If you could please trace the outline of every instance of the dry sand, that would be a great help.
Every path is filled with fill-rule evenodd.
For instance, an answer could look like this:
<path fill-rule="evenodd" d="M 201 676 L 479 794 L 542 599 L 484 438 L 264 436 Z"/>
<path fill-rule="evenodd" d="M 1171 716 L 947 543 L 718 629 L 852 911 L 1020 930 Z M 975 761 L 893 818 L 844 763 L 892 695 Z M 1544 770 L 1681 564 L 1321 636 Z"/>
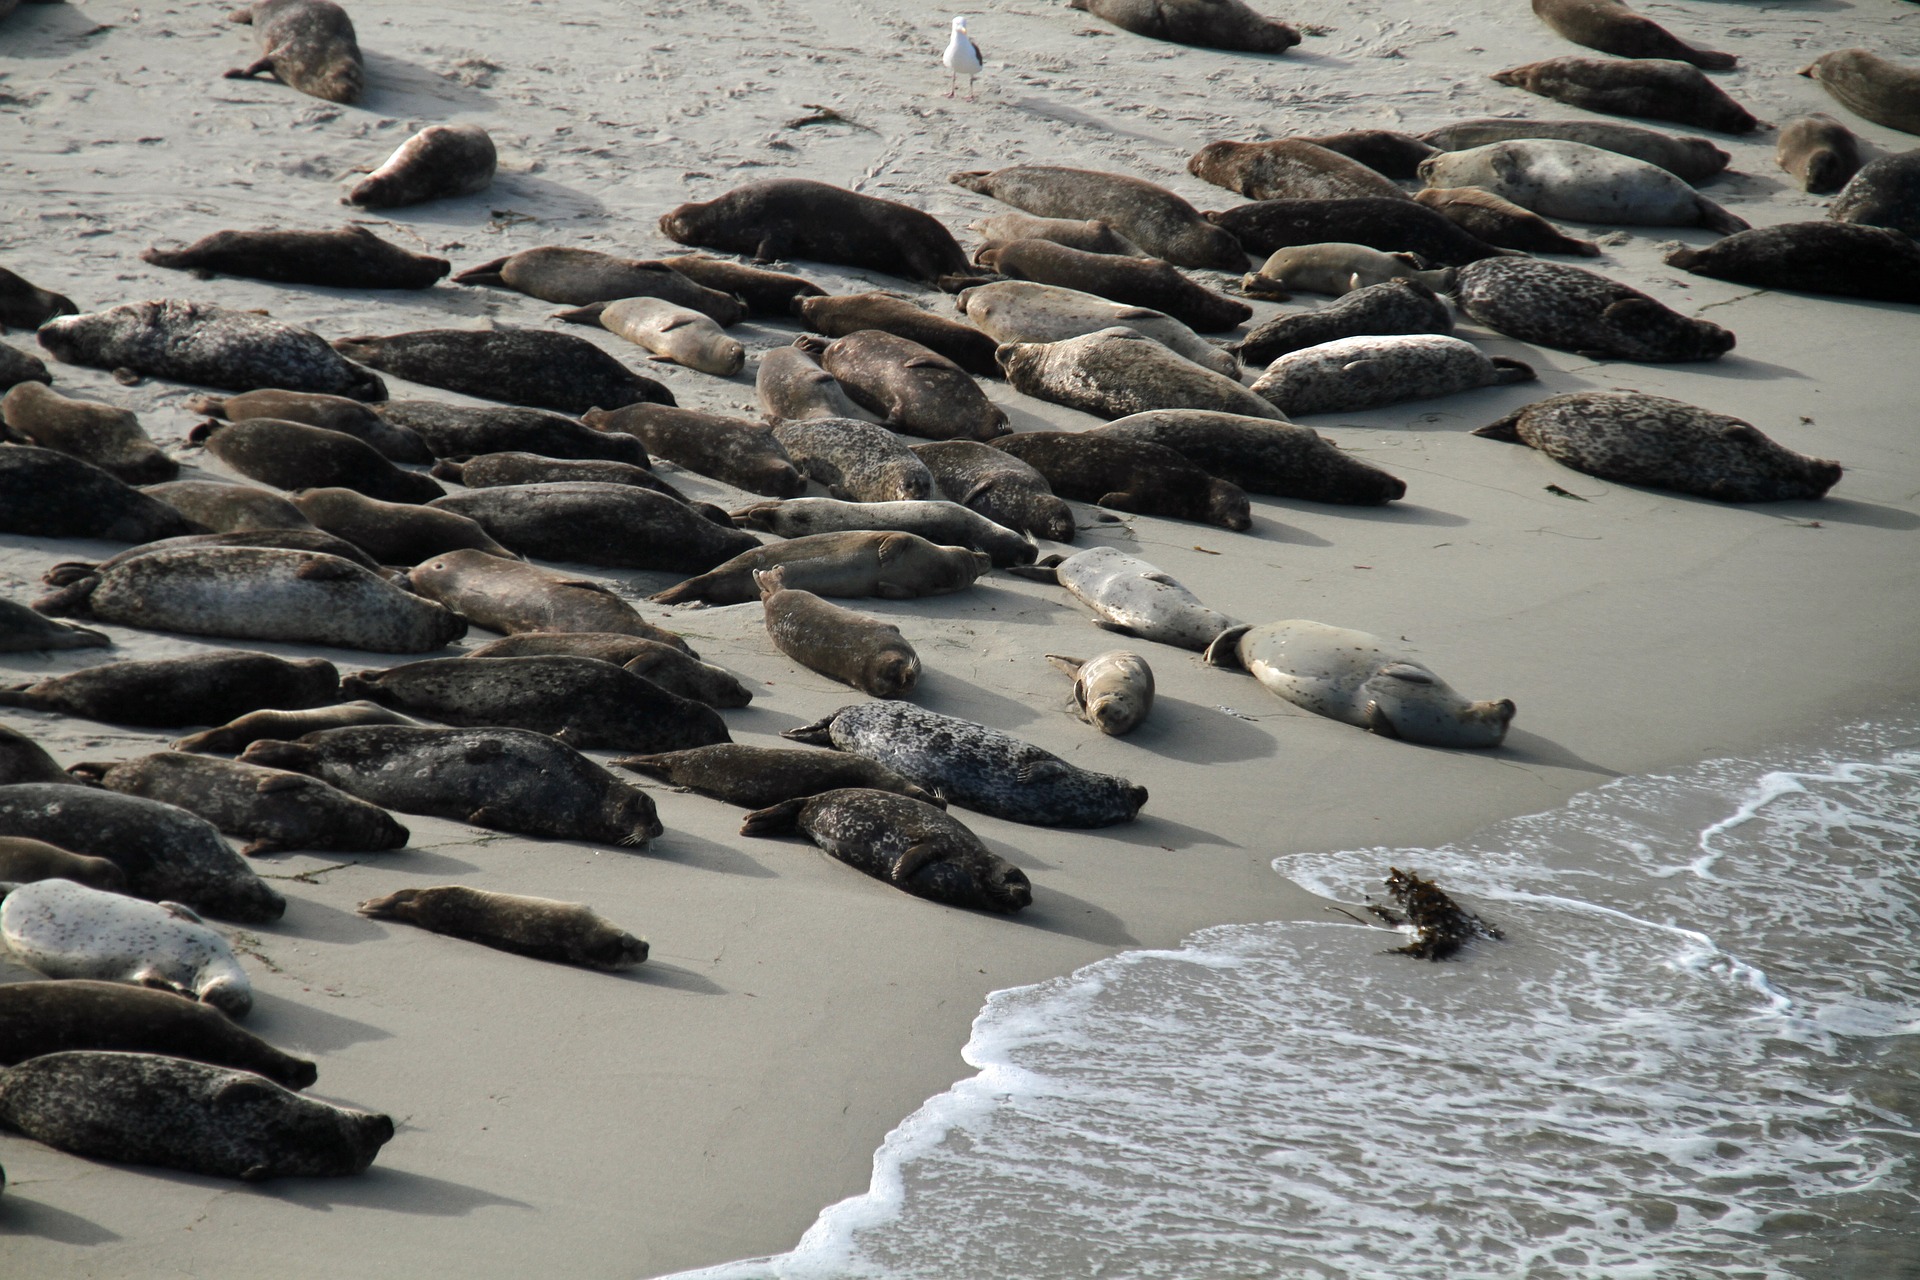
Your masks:
<path fill-rule="evenodd" d="M 1122 947 L 1171 945 L 1197 926 L 1319 913 L 1268 866 L 1290 850 L 1443 842 L 1610 778 L 1788 740 L 1813 727 L 1911 702 L 1920 690 L 1915 308 L 1751 291 L 1660 266 L 1663 242 L 1707 243 L 1709 232 L 1629 229 L 1592 265 L 1737 332 L 1737 351 L 1707 366 L 1598 363 L 1461 327 L 1489 351 L 1534 362 L 1540 382 L 1308 422 L 1409 483 L 1407 501 L 1372 511 L 1257 499 L 1251 533 L 1131 517 L 1083 535 L 1146 556 L 1219 608 L 1252 620 L 1303 616 L 1398 637 L 1469 696 L 1515 698 L 1521 710 L 1503 750 L 1455 753 L 1391 742 L 1289 709 L 1246 678 L 1149 645 L 1162 693 L 1151 723 L 1128 740 L 1104 740 L 1061 710 L 1066 683 L 1040 656 L 1112 645 L 1060 591 L 997 574 L 963 597 L 870 606 L 899 622 L 927 662 L 920 704 L 988 723 L 1152 790 L 1139 822 L 1104 832 L 1057 832 L 965 817 L 1036 882 L 1035 906 L 1015 920 L 941 908 L 861 877 L 800 842 L 740 839 L 738 810 L 657 789 L 666 836 L 642 854 L 506 836 L 410 816 L 412 849 L 363 859 L 270 858 L 291 905 L 282 923 L 239 933 L 260 993 L 250 1028 L 321 1063 L 318 1096 L 393 1113 L 400 1131 L 366 1177 L 250 1186 L 94 1164 L 1 1136 L 0 1269 L 18 1276 L 574 1275 L 634 1278 L 789 1247 L 824 1204 L 864 1189 L 879 1139 L 923 1099 L 966 1072 L 956 1053 L 987 991 L 1055 975 Z M 943 98 L 946 11 L 901 3 L 352 4 L 372 86 L 362 106 L 339 108 L 275 85 L 217 78 L 255 55 L 223 4 L 26 6 L 0 23 L 0 262 L 90 308 L 169 294 L 262 309 L 331 337 L 496 319 L 538 325 L 556 308 L 510 293 L 443 286 L 419 295 L 354 294 L 167 273 L 137 260 L 142 248 L 227 227 L 340 226 L 343 182 L 428 122 L 478 122 L 502 145 L 503 175 L 487 195 L 362 220 L 393 240 L 471 264 L 540 243 L 657 255 L 659 213 L 759 176 L 809 176 L 917 204 L 959 229 L 991 203 L 944 183 L 947 171 L 1031 160 L 1128 171 L 1168 184 L 1208 209 L 1239 202 L 1186 176 L 1184 158 L 1204 141 L 1374 126 L 1422 129 L 1469 115 L 1579 115 L 1486 79 L 1504 65 L 1577 51 L 1510 2 L 1296 4 L 1278 16 L 1333 29 L 1280 59 L 1184 49 L 1137 39 L 1053 3 L 992 3 L 971 24 L 990 61 L 977 104 Z M 1738 508 L 1600 482 L 1467 432 L 1536 397 L 1577 388 L 1640 388 L 1747 418 L 1791 447 L 1847 465 L 1830 500 Z M 1920 9 L 1890 0 L 1646 6 L 1658 20 L 1743 62 L 1719 81 L 1769 122 L 1837 106 L 1793 70 L 1822 50 L 1865 44 L 1910 61 L 1920 56 Z M 630 977 L 577 972 L 354 916 L 354 903 L 398 887 L 451 881 L 583 901 L 653 941 L 653 959 Z M 702 654 L 751 679 L 755 706 L 727 716 L 739 740 L 759 743 L 856 698 L 773 651 L 752 605 L 674 614 Z M 1723 142 L 1737 158 L 1707 193 L 1758 225 L 1823 216 L 1774 166 L 1767 132 Z M 189 388 L 57 365 L 55 388 L 128 405 L 170 447 L 184 441 Z M 168 736 L 11 711 L 0 717 L 72 762 L 155 750 Z M 114 651 L 8 658 L 15 680 L 123 657 L 192 653 L 204 642 L 112 627 Z M 30 599 L 48 563 L 115 548 L 0 538 L 0 592 Z M 752 369 L 730 381 L 665 370 L 683 405 L 748 407 Z M 1092 423 L 993 385 L 1019 429 Z M 901 283 L 800 264 L 835 292 Z M 755 351 L 790 340 L 788 326 L 737 329 Z M 822 103 L 857 123 L 784 128 Z M 1916 140 L 1846 117 L 1884 151 Z M 605 573 L 637 599 L 669 578 Z M 687 488 L 724 503 L 739 495 L 688 476 Z M 390 660 L 326 651 L 346 671 Z"/>

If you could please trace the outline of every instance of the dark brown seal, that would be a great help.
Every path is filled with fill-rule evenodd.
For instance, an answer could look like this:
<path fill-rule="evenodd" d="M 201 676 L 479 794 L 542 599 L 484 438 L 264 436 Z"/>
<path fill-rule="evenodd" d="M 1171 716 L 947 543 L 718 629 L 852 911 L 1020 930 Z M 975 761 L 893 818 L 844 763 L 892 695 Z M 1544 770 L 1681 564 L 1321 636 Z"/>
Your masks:
<path fill-rule="evenodd" d="M 752 534 L 714 522 L 685 504 L 663 494 L 626 485 L 564 482 L 465 491 L 435 500 L 434 507 L 470 517 L 504 545 L 523 555 L 610 567 L 698 573 L 759 544 Z"/>
<path fill-rule="evenodd" d="M 786 319 L 793 314 L 797 304 L 810 297 L 826 296 L 826 290 L 800 277 L 753 267 L 730 260 L 695 254 L 665 258 L 660 261 L 695 283 L 724 294 L 737 295 L 746 305 L 750 314 L 770 318 Z"/>
<path fill-rule="evenodd" d="M 1088 253 L 1044 240 L 1024 240 L 982 253 L 982 264 L 1009 277 L 1078 290 L 1129 305 L 1153 308 L 1201 332 L 1216 332 L 1231 329 L 1253 315 L 1250 305 L 1206 289 L 1163 260 Z"/>
<path fill-rule="evenodd" d="M 300 92 L 329 101 L 350 104 L 359 101 L 365 86 L 365 68 L 352 22 L 344 10 L 330 0 L 258 0 L 229 14 L 229 21 L 251 25 L 262 56 L 247 67 L 226 71 L 225 78 L 250 78 L 266 72 Z"/>
<path fill-rule="evenodd" d="M 257 1073 L 289 1089 L 303 1089 L 317 1080 L 316 1064 L 284 1052 L 239 1027 L 212 1006 L 166 991 L 107 981 L 72 979 L 0 987 L 0 1066 L 12 1066 L 26 1059 L 73 1050 L 103 1050 L 164 1055 Z"/>
<path fill-rule="evenodd" d="M 1068 8 L 1081 10 L 1132 33 L 1178 44 L 1243 52 L 1279 54 L 1301 42 L 1296 29 L 1258 14 L 1241 0 L 1068 0 Z"/>
<path fill-rule="evenodd" d="M 577 415 L 596 407 L 617 408 L 640 401 L 673 404 L 672 392 L 656 380 L 638 375 L 592 343 L 569 334 L 499 327 L 491 330 L 425 330 L 382 336 L 363 336 L 339 340 L 333 346 L 344 356 L 412 381 L 478 397 Z"/>
<path fill-rule="evenodd" d="M 899 295 L 881 292 L 869 292 L 850 295 L 797 298 L 795 311 L 808 328 L 832 338 L 843 338 L 863 330 L 879 330 L 911 341 L 934 351 L 975 376 L 999 377 L 999 368 L 993 357 L 995 340 L 970 325 L 935 314 Z"/>
<path fill-rule="evenodd" d="M 660 218 L 660 230 L 675 242 L 765 259 L 801 258 L 875 270 L 933 285 L 946 276 L 969 274 L 967 258 L 948 230 L 934 217 L 908 206 L 807 179 L 766 179 L 745 184 L 709 201 L 684 203 Z"/>
<path fill-rule="evenodd" d="M 1030 465 L 992 446 L 972 441 L 953 441 L 913 446 L 913 453 L 923 462 L 948 498 L 1003 526 L 1056 541 L 1071 542 L 1077 531 L 1072 509 L 1055 494 L 1045 477 Z"/>
<path fill-rule="evenodd" d="M 1336 152 L 1369 168 L 1389 179 L 1410 180 L 1416 178 L 1418 163 L 1433 154 L 1436 148 L 1423 140 L 1408 134 L 1383 129 L 1363 129 L 1316 136 L 1303 136 L 1296 139 Z"/>
<path fill-rule="evenodd" d="M 36 537 L 81 537 L 130 542 L 141 542 L 207 531 L 170 506 L 131 487 L 92 464 L 57 451 L 30 446 L 0 446 L 0 531 Z"/>
<path fill-rule="evenodd" d="M 36 286 L 11 270 L 0 266 L 0 328 L 36 329 L 54 316 L 79 314 L 79 308 L 70 298 Z"/>
<path fill-rule="evenodd" d="M 636 405 L 613 411 L 593 411 L 586 415 L 586 424 L 609 435 L 635 437 L 654 455 L 688 469 L 763 496 L 787 497 L 805 493 L 806 482 L 785 449 L 765 425 L 722 415 L 656 405 Z"/>
<path fill-rule="evenodd" d="M 353 543 L 383 565 L 411 565 L 440 553 L 466 548 L 503 556 L 513 555 L 471 519 L 454 513 L 413 504 L 380 501 L 350 488 L 317 488 L 295 495 L 294 504 L 322 530 Z"/>
<path fill-rule="evenodd" d="M 1737 59 L 1731 54 L 1696 49 L 1670 33 L 1663 27 L 1616 0 L 1532 0 L 1533 11 L 1549 27 L 1576 44 L 1626 58 L 1678 60 L 1706 70 L 1725 70 L 1736 66 Z"/>
<path fill-rule="evenodd" d="M 1576 57 L 1561 57 L 1504 69 L 1491 75 L 1495 81 L 1580 108 L 1601 113 L 1670 121 L 1735 134 L 1749 133 L 1760 126 L 1757 119 L 1692 65 L 1667 59 L 1635 59 L 1622 61 Z"/>
<path fill-rule="evenodd" d="M 0 786 L 9 786 L 20 783 L 77 783 L 36 741 L 0 724 Z"/>
<path fill-rule="evenodd" d="M 25 605 L 0 598 L 0 653 L 40 652 L 112 646 L 112 638 L 103 633 L 59 622 L 41 615 Z"/>
<path fill-rule="evenodd" d="M 273 419 L 248 419 L 237 422 L 208 421 L 189 433 L 189 442 L 204 444 L 209 451 L 240 473 L 282 489 L 343 487 L 389 502 L 424 503 L 444 495 L 445 490 L 429 476 L 401 469 L 362 440 L 341 432 Z"/>
<path fill-rule="evenodd" d="M 604 459 L 645 467 L 651 464 L 646 452 L 636 441 L 592 430 L 577 418 L 543 408 L 455 405 L 425 400 L 395 400 L 380 406 L 383 419 L 415 433 L 424 440 L 436 457 L 468 457 L 497 452 L 527 452 L 560 459 Z"/>
<path fill-rule="evenodd" d="M 0 420 L 13 438 L 80 458 L 133 485 L 167 481 L 178 475 L 179 464 L 160 449 L 141 426 L 135 414 L 123 408 L 65 397 L 39 382 L 28 381 L 16 385 L 0 398 Z"/>
<path fill-rule="evenodd" d="M 340 432 L 364 441 L 392 462 L 430 464 L 436 455 L 417 432 L 388 420 L 364 403 L 341 396 L 265 389 L 231 397 L 200 396 L 189 399 L 185 406 L 189 411 L 229 421 L 265 418 L 294 422 Z"/>
<path fill-rule="evenodd" d="M 648 943 L 617 927 L 582 904 L 481 890 L 459 884 L 404 889 L 360 904 L 358 913 L 369 918 L 402 921 L 428 930 L 533 958 L 613 971 L 631 968 L 647 959 Z"/>
<path fill-rule="evenodd" d="M 793 345 L 816 356 L 854 402 L 879 416 L 883 424 L 899 432 L 934 439 L 990 439 L 1008 432 L 1006 413 L 988 399 L 973 376 L 956 363 L 913 340 L 877 329 L 866 329 L 829 341 L 814 334 L 801 335 Z"/>
<path fill-rule="evenodd" d="M 489 133 L 476 125 L 431 125 L 408 138 L 380 165 L 355 185 L 342 202 L 365 208 L 392 208 L 478 193 L 491 186 L 497 169 L 497 151 Z"/>
<path fill-rule="evenodd" d="M 44 363 L 37 357 L 6 343 L 0 343 L 0 392 L 27 382 L 51 383 L 52 378 Z"/>
<path fill-rule="evenodd" d="M 784 587 L 785 567 L 757 571 L 755 578 L 762 597 L 766 630 L 777 648 L 800 664 L 879 699 L 903 697 L 915 688 L 922 666 L 916 652 L 894 624 L 832 604 L 812 592 Z"/>
<path fill-rule="evenodd" d="M 1255 200 L 1283 199 L 1408 198 L 1403 190 L 1378 172 L 1333 150 L 1298 138 L 1250 143 L 1219 141 L 1209 143 L 1188 159 L 1187 172 L 1207 182 Z"/>
<path fill-rule="evenodd" d="M 1822 112 L 1794 118 L 1782 127 L 1777 143 L 1776 158 L 1779 167 L 1797 179 L 1804 190 L 1817 194 L 1831 194 L 1841 189 L 1861 167 L 1858 138 L 1839 121 Z"/>
<path fill-rule="evenodd" d="M 1090 436 L 1138 441 L 1170 448 L 1197 467 L 1250 493 L 1341 504 L 1378 505 L 1404 497 L 1405 482 L 1348 454 L 1320 434 L 1299 425 L 1197 410 L 1162 410 L 1122 418 L 1086 433 Z"/>
<path fill-rule="evenodd" d="M 605 582 L 467 549 L 435 557 L 408 570 L 407 583 L 414 592 L 448 607 L 477 626 L 507 635 L 529 632 L 594 632 L 628 634 L 661 641 L 694 657 L 692 649 L 676 634 L 647 622 Z"/>
<path fill-rule="evenodd" d="M 1815 221 L 1783 224 L 1741 232 L 1699 249 L 1683 247 L 1668 253 L 1663 261 L 1688 272 L 1766 289 L 1784 289 L 1903 303 L 1920 303 L 1920 245 L 1903 232 L 1877 226 L 1833 221 Z"/>
<path fill-rule="evenodd" d="M 59 878 L 108 892 L 125 892 L 127 887 L 126 873 L 112 860 L 74 853 L 36 838 L 0 836 L 0 882 L 27 883 L 45 879 Z M 9 1032 L 17 1033 L 17 1029 L 9 1027 L 5 1016 L 0 1013 L 0 1065 L 11 1065 L 6 1056 Z M 0 776 L 7 783 L 26 780 Z"/>
<path fill-rule="evenodd" d="M 467 658 L 482 658 L 560 655 L 593 658 L 618 665 L 674 694 L 720 708 L 735 708 L 749 705 L 753 695 L 737 677 L 725 669 L 701 661 L 668 644 L 638 636 L 609 633 L 524 633 L 500 639 L 467 652 Z"/>
<path fill-rule="evenodd" d="M 1206 473 L 1171 448 L 1149 442 L 1077 432 L 1024 432 L 1005 438 L 992 446 L 1027 462 L 1044 475 L 1057 493 L 1119 511 L 1201 521 L 1232 530 L 1245 530 L 1251 526 L 1250 506 L 1246 493 L 1237 486 Z"/>
<path fill-rule="evenodd" d="M 564 459 L 523 452 L 495 452 L 469 458 L 465 462 L 441 461 L 431 469 L 435 477 L 454 481 L 470 489 L 522 485 L 579 482 L 628 485 L 654 491 L 692 506 L 702 506 L 647 468 L 635 464 L 604 459 Z"/>
<path fill-rule="evenodd" d="M 657 298 L 698 311 L 722 325 L 733 325 L 746 317 L 746 304 L 737 297 L 698 285 L 661 261 L 628 259 L 592 250 L 549 246 L 515 252 L 461 272 L 453 280 L 465 285 L 489 285 L 510 289 L 545 301 L 578 307 L 632 297 Z"/>
<path fill-rule="evenodd" d="M 1851 178 L 1830 206 L 1829 216 L 1838 221 L 1886 227 L 1920 239 L 1920 148 L 1873 160 Z"/>
<path fill-rule="evenodd" d="M 992 564 L 988 555 L 962 547 L 937 545 L 911 533 L 874 530 L 848 530 L 810 534 L 761 545 L 732 558 L 712 570 L 652 596 L 655 603 L 679 604 L 700 601 L 713 604 L 744 603 L 761 597 L 755 576 L 761 571 L 782 567 L 785 583 L 794 588 L 839 598 L 877 597 L 885 599 L 909 599 L 956 592 L 971 586 Z"/>
<path fill-rule="evenodd" d="M 173 658 L 122 660 L 0 690 L 0 705 L 21 706 L 108 722 L 149 727 L 214 724 L 263 707 L 305 708 L 338 700 L 339 675 L 333 664 L 318 658 L 289 660 L 262 653 L 223 650 Z"/>
<path fill-rule="evenodd" d="M 1177 266 L 1244 271 L 1245 254 L 1231 236 L 1211 225 L 1191 204 L 1168 189 L 1127 175 L 1046 165 L 1018 165 L 991 171 L 963 171 L 950 174 L 947 181 L 1043 217 L 1101 219 L 1151 254 Z"/>
<path fill-rule="evenodd" d="M 218 231 L 178 250 L 147 249 L 140 258 L 151 265 L 209 275 L 220 274 L 287 283 L 358 289 L 423 289 L 431 287 L 451 270 L 447 259 L 414 253 L 383 240 L 364 227 L 352 226 L 333 231 Z"/>
<path fill-rule="evenodd" d="M 1733 348 L 1736 336 L 1718 325 L 1679 314 L 1638 290 L 1581 268 L 1523 258 L 1487 260 L 1460 269 L 1455 280 L 1455 300 L 1469 316 L 1511 337 L 1589 356 L 1660 362 L 1714 360 Z"/>
<path fill-rule="evenodd" d="M 1412 252 L 1437 265 L 1455 266 L 1501 255 L 1506 252 L 1471 235 L 1439 213 L 1409 199 L 1357 198 L 1337 200 L 1282 200 L 1253 202 L 1207 216 L 1237 237 L 1247 252 L 1263 257 L 1283 248 L 1326 243 L 1356 243 L 1385 252 Z"/>
<path fill-rule="evenodd" d="M 1414 195 L 1418 202 L 1437 211 L 1476 238 L 1496 246 L 1528 252 L 1564 254 L 1594 257 L 1602 252 L 1598 244 L 1567 235 L 1539 215 L 1492 192 L 1476 187 L 1427 188 Z"/>
<path fill-rule="evenodd" d="M 792 799 L 853 787 L 893 792 L 944 808 L 944 801 L 894 771 L 864 757 L 837 752 L 761 747 L 727 743 L 670 752 L 617 758 L 611 763 L 744 808 L 759 809 Z"/>
<path fill-rule="evenodd" d="M 1294 351 L 1351 336 L 1380 334 L 1449 333 L 1454 328 L 1451 310 L 1432 289 L 1416 280 L 1392 280 L 1349 292 L 1335 301 L 1310 312 L 1279 314 L 1260 324 L 1235 349 L 1250 366 L 1262 367 Z"/>
<path fill-rule="evenodd" d="M 1837 101 L 1865 119 L 1911 134 L 1920 134 L 1920 67 L 1893 62 L 1862 47 L 1825 53 L 1798 73 L 1817 81 Z"/>

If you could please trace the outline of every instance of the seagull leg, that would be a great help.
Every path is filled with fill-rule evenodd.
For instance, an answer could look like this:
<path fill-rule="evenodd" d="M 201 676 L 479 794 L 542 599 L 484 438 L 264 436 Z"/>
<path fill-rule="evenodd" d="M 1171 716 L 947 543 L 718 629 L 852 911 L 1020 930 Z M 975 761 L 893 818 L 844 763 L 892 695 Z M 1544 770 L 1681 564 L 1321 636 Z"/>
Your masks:
<path fill-rule="evenodd" d="M 950 86 L 950 90 L 946 97 L 950 99 L 955 98 L 957 91 L 957 73 L 953 73 L 951 79 Z"/>

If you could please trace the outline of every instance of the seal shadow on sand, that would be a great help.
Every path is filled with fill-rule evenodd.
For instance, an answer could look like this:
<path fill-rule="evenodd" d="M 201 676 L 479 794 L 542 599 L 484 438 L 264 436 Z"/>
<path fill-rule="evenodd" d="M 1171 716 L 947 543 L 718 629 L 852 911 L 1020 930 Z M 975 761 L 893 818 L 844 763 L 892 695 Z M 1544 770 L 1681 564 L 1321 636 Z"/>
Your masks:
<path fill-rule="evenodd" d="M 12 1236 L 31 1236 L 75 1246 L 89 1246 L 110 1243 L 124 1238 L 117 1233 L 90 1220 L 21 1195 L 11 1186 L 6 1193 L 5 1211 L 0 1213 L 0 1241 Z"/>
<path fill-rule="evenodd" d="M 80 5 L 68 3 L 21 4 L 6 20 L 5 54 L 8 59 L 55 58 L 71 57 L 81 46 L 81 41 L 114 29 L 91 16 Z"/>
<path fill-rule="evenodd" d="M 1129 932 L 1121 918 L 1086 900 L 1042 884 L 1036 885 L 1032 904 L 1009 917 L 1010 923 L 1073 937 L 1098 945 L 1113 947 L 1138 947 L 1140 941 Z"/>
<path fill-rule="evenodd" d="M 1484 749 L 1464 748 L 1427 748 L 1465 755 L 1484 755 L 1501 762 L 1562 768 L 1597 774 L 1610 778 L 1626 776 L 1619 771 L 1598 763 L 1586 760 L 1575 752 L 1552 740 L 1522 729 L 1509 728 L 1504 744 L 1490 752 Z"/>
<path fill-rule="evenodd" d="M 428 1216 L 459 1217 L 481 1208 L 498 1206 L 532 1210 L 533 1205 L 479 1188 L 377 1164 L 352 1178 L 315 1178 L 276 1180 L 252 1188 L 255 1194 L 322 1212 L 341 1206 Z M 221 1183 L 221 1189 L 233 1189 L 230 1184 Z"/>
<path fill-rule="evenodd" d="M 1133 822 L 1100 829 L 1098 837 L 1141 846 L 1153 846 L 1168 850 L 1178 850 L 1201 844 L 1236 850 L 1244 846 L 1217 834 L 1157 815 L 1150 811 L 1151 797 L 1148 802 L 1149 809 L 1142 811 Z"/>
<path fill-rule="evenodd" d="M 366 89 L 356 107 L 369 113 L 431 122 L 446 118 L 449 108 L 471 111 L 494 111 L 498 107 L 490 94 L 426 67 L 362 45 L 361 54 L 366 70 Z M 252 29 L 236 25 L 236 29 L 249 36 Z"/>
<path fill-rule="evenodd" d="M 738 849 L 679 829 L 671 829 L 648 844 L 642 856 L 713 872 L 757 878 L 779 878 L 779 873 Z"/>
<path fill-rule="evenodd" d="M 247 1029 L 283 1048 L 304 1053 L 327 1053 L 345 1049 L 353 1045 L 393 1038 L 391 1033 L 379 1027 L 282 997 L 256 987 Z"/>
<path fill-rule="evenodd" d="M 640 966 L 617 975 L 622 980 L 701 995 L 727 995 L 730 991 L 695 971 L 650 958 Z"/>

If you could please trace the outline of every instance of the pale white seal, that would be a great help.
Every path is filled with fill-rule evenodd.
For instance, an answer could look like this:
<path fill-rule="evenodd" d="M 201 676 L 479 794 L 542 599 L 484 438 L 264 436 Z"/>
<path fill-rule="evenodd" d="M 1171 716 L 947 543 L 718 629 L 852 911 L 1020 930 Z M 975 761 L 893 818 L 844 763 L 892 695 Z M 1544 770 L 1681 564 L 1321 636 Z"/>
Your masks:
<path fill-rule="evenodd" d="M 1154 565 L 1109 547 L 1095 547 L 1064 558 L 1051 557 L 1038 566 L 1013 568 L 1010 572 L 1044 581 L 1053 580 L 1096 612 L 1095 624 L 1110 631 L 1194 650 L 1204 650 L 1221 631 L 1236 625 L 1236 620 L 1204 605 L 1189 590 Z"/>
<path fill-rule="evenodd" d="M 1154 676 L 1144 656 L 1125 650 L 1111 650 L 1086 660 L 1054 654 L 1044 655 L 1054 665 L 1074 678 L 1073 704 L 1081 718 L 1107 735 L 1125 735 L 1143 721 L 1151 710 L 1154 694 Z"/>
<path fill-rule="evenodd" d="M 1687 182 L 1655 164 L 1583 143 L 1550 139 L 1514 139 L 1456 152 L 1442 152 L 1421 162 L 1418 173 L 1430 188 L 1476 187 L 1491 192 L 1542 216 L 1590 223 L 1669 226 L 1702 226 L 1726 234 L 1748 229 L 1750 224 L 1697 193 Z"/>
<path fill-rule="evenodd" d="M 998 343 L 1049 343 L 1094 333 L 1116 326 L 1127 327 L 1213 372 L 1238 379 L 1241 365 L 1232 353 L 1209 342 L 1184 323 L 1152 308 L 1128 305 L 1069 288 L 1019 280 L 1003 280 L 961 291 L 955 306 Z"/>
<path fill-rule="evenodd" d="M 1251 389 L 1288 415 L 1362 410 L 1414 399 L 1448 395 L 1481 387 L 1532 380 L 1537 376 L 1530 365 L 1504 357 L 1489 357 L 1471 343 L 1449 335 L 1415 334 L 1407 335 L 1363 335 L 1339 339 L 1279 356 L 1253 384 Z"/>
<path fill-rule="evenodd" d="M 1398 279 L 1417 281 L 1438 292 L 1446 292 L 1452 280 L 1451 269 L 1423 270 L 1424 262 L 1414 254 L 1402 252 L 1387 253 L 1358 243 L 1328 242 L 1282 248 L 1271 254 L 1257 271 L 1242 278 L 1242 289 L 1253 296 L 1276 292 L 1299 291 L 1341 296 L 1352 291 Z"/>
<path fill-rule="evenodd" d="M 724 333 L 716 321 L 702 312 L 656 297 L 629 297 L 559 313 L 556 318 L 578 323 L 594 323 L 653 354 L 653 358 L 717 376 L 730 377 L 744 368 L 745 347 Z"/>

